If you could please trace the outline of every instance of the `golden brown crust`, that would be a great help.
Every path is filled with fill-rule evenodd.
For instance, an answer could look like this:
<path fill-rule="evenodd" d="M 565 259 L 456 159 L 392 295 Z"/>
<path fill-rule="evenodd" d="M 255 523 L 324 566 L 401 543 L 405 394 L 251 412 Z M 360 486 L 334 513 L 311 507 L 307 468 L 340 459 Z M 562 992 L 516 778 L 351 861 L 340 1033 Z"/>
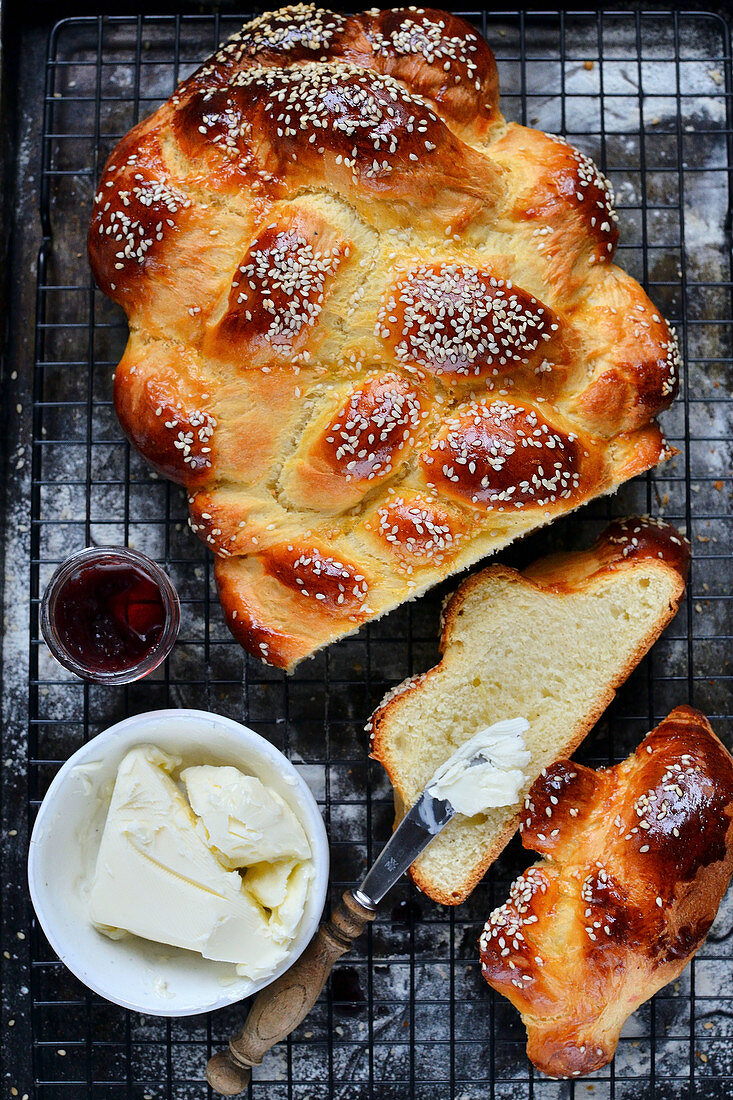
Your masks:
<path fill-rule="evenodd" d="M 564 501 L 575 504 L 594 494 L 602 465 L 595 453 L 594 441 L 587 434 L 581 439 L 577 432 L 560 424 L 557 415 L 553 418 L 526 402 L 519 404 L 502 401 L 471 401 L 447 419 L 420 460 L 427 485 L 445 496 L 488 510 L 543 509 Z"/>
<path fill-rule="evenodd" d="M 216 425 L 209 394 L 205 394 L 204 383 L 197 376 L 196 364 L 183 347 L 176 349 L 174 357 L 156 355 L 157 350 L 138 345 L 131 340 L 124 356 L 115 373 L 114 388 L 115 406 L 123 428 L 130 439 L 163 476 L 192 488 L 209 481 L 214 464 L 213 438 Z"/>
<path fill-rule="evenodd" d="M 602 572 L 615 570 L 630 560 L 638 561 L 646 559 L 663 561 L 675 569 L 685 583 L 689 573 L 691 553 L 689 541 L 674 526 L 650 516 L 615 519 L 600 535 L 588 550 L 556 554 L 539 559 L 523 570 L 523 575 L 537 584 L 558 591 L 566 591 Z"/>
<path fill-rule="evenodd" d="M 522 366 L 533 370 L 546 356 L 545 347 L 560 326 L 553 312 L 533 295 L 514 284 L 507 285 L 501 275 L 490 269 L 480 270 L 468 264 L 431 263 L 418 265 L 406 271 L 385 293 L 378 317 L 380 335 L 397 359 L 405 365 L 423 369 L 441 378 L 448 385 L 465 380 L 475 383 L 515 374 Z"/>
<path fill-rule="evenodd" d="M 215 570 L 216 580 L 230 630 L 245 648 L 273 664 L 288 668 L 312 640 L 321 645 L 328 641 L 331 620 L 347 625 L 353 632 L 368 616 L 369 578 L 345 556 L 335 557 L 325 548 L 312 542 L 277 544 L 243 558 L 217 558 Z M 247 569 L 243 579 L 241 566 Z"/>
<path fill-rule="evenodd" d="M 475 29 L 456 16 L 431 8 L 344 15 L 297 4 L 252 20 L 117 145 L 102 173 L 90 226 L 89 256 L 99 284 L 129 314 L 130 340 L 115 383 L 115 404 L 127 435 L 158 470 L 189 489 L 192 528 L 227 564 L 218 571 L 227 621 L 259 657 L 261 632 L 271 628 L 281 641 L 267 652 L 288 666 L 511 541 L 651 467 L 668 454 L 654 417 L 675 396 L 675 339 L 635 281 L 611 265 L 617 233 L 610 187 L 589 159 L 559 138 L 505 123 L 499 111 L 497 69 L 490 49 Z M 264 570 L 262 552 L 291 543 L 351 563 L 369 579 L 369 599 L 359 614 L 312 599 L 306 613 L 279 570 L 266 572 L 266 599 L 253 589 Z"/>
<path fill-rule="evenodd" d="M 679 350 L 674 332 L 658 312 L 635 280 L 617 269 L 591 281 L 581 302 L 571 313 L 572 322 L 585 334 L 585 350 L 590 362 L 595 364 L 592 380 L 571 402 L 572 408 L 589 428 L 606 435 L 622 426 L 627 430 L 644 427 L 650 419 L 670 406 L 676 395 L 679 382 Z"/>
<path fill-rule="evenodd" d="M 562 286 L 564 294 L 570 297 L 587 278 L 587 265 L 609 265 L 613 258 L 618 238 L 613 192 L 608 181 L 589 158 L 558 136 L 511 124 L 491 151 L 500 164 L 508 165 L 517 158 L 522 162 L 522 177 L 512 196 L 510 215 L 515 222 L 525 225 L 537 243 L 537 247 L 551 266 L 551 278 Z"/>
<path fill-rule="evenodd" d="M 533 784 L 523 810 L 522 844 L 547 857 L 515 880 L 508 901 L 492 913 L 480 940 L 483 977 L 519 1009 L 528 1032 L 528 1055 L 538 1068 L 553 1077 L 571 1077 L 597 1070 L 612 1059 L 625 1018 L 654 992 L 678 976 L 702 944 L 733 873 L 733 761 L 700 711 L 681 705 L 650 733 L 627 761 L 599 772 L 560 759 Z"/>
<path fill-rule="evenodd" d="M 397 8 L 376 13 L 366 12 L 356 17 L 362 24 L 374 51 L 374 56 L 380 71 L 403 82 L 416 93 L 435 104 L 440 114 L 458 129 L 466 128 L 483 133 L 500 118 L 498 74 L 493 54 L 482 37 L 461 18 L 441 10 L 431 9 Z"/>
<path fill-rule="evenodd" d="M 254 64 L 273 66 L 340 59 L 397 79 L 440 108 L 440 114 L 456 125 L 475 126 L 477 118 L 486 124 L 498 119 L 498 77 L 493 54 L 483 38 L 463 19 L 436 8 L 398 8 L 379 12 L 373 10 L 350 16 L 297 4 L 253 19 L 214 55 L 215 66 L 206 63 L 190 80 L 195 83 L 203 78 L 223 82 L 235 72 Z"/>
<path fill-rule="evenodd" d="M 337 512 L 359 504 L 364 496 L 392 477 L 409 458 L 415 447 L 425 420 L 432 408 L 432 397 L 422 388 L 392 371 L 368 377 L 349 393 L 323 424 L 312 424 L 310 434 L 288 471 L 286 486 L 289 499 L 309 508 Z"/>
<path fill-rule="evenodd" d="M 432 561 L 439 565 L 454 556 L 463 540 L 469 533 L 469 518 L 458 510 L 451 510 L 445 503 L 427 495 L 408 491 L 396 492 L 386 500 L 366 523 L 367 529 L 380 544 L 385 552 L 393 552 L 399 564 L 409 569 L 426 561 Z"/>
<path fill-rule="evenodd" d="M 288 217 L 267 218 L 240 261 L 231 283 L 226 311 L 208 336 L 203 350 L 208 354 L 224 358 L 237 357 L 240 369 L 259 369 L 282 357 L 290 366 L 307 346 L 313 351 L 323 337 L 319 321 L 340 269 L 350 256 L 351 242 L 343 239 L 338 230 L 322 217 L 295 207 Z"/>
<path fill-rule="evenodd" d="M 532 584 L 562 593 L 585 591 L 601 585 L 608 572 L 621 572 L 652 564 L 673 579 L 674 598 L 666 612 L 632 653 L 616 678 L 598 697 L 596 706 L 587 712 L 575 728 L 569 730 L 559 755 L 566 756 L 575 750 L 611 703 L 618 687 L 625 682 L 674 616 L 684 593 L 690 558 L 689 543 L 673 526 L 650 517 L 632 517 L 611 523 L 588 550 L 560 553 L 533 563 L 521 573 L 502 565 L 492 565 L 464 580 L 444 607 L 440 651 L 445 655 L 459 630 L 462 610 L 474 592 L 479 592 L 489 579 L 501 578 L 520 585 Z M 392 745 L 388 730 L 405 696 L 420 691 L 423 684 L 440 673 L 442 662 L 420 676 L 405 681 L 387 695 L 370 719 L 371 756 L 383 765 L 393 786 L 399 819 L 406 810 L 401 779 L 401 758 Z M 446 905 L 458 905 L 467 898 L 517 830 L 522 816 L 519 811 L 482 853 L 467 877 L 448 892 L 437 886 L 422 870 L 419 861 L 410 868 L 410 874 L 417 886 L 433 900 Z"/>
<path fill-rule="evenodd" d="M 202 75 L 189 86 L 173 119 L 173 132 L 183 154 L 191 162 L 205 165 L 227 192 L 247 184 L 258 196 L 283 198 L 299 188 L 327 186 L 367 214 L 370 205 L 389 203 L 392 217 L 405 226 L 413 220 L 434 227 L 450 224 L 457 230 L 463 229 L 482 207 L 486 193 L 497 195 L 502 187 L 500 170 L 463 143 L 422 99 L 407 92 L 401 83 L 356 64 L 318 60 L 279 66 L 253 64 L 237 71 L 222 85 L 218 76 Z M 414 206 L 415 163 L 421 162 L 421 206 Z"/>

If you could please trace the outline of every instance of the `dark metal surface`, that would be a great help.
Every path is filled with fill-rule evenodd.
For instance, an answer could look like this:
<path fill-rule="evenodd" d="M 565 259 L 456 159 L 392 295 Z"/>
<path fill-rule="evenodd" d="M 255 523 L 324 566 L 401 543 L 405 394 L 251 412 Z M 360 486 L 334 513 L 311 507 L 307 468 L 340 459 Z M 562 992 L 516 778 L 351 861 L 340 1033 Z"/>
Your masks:
<path fill-rule="evenodd" d="M 47 60 L 37 31 L 21 36 L 12 63 L 15 100 L 9 342 L 4 380 L 5 534 L 2 796 L 2 1006 L 3 1094 L 50 1100 L 202 1098 L 205 1060 L 234 1030 L 242 1010 L 225 1010 L 209 1018 L 167 1021 L 126 1013 L 90 994 L 58 963 L 32 918 L 24 887 L 25 832 L 58 765 L 87 738 L 128 713 L 170 705 L 206 707 L 247 722 L 290 755 L 321 800 L 332 843 L 334 898 L 362 877 L 391 832 L 390 791 L 380 768 L 367 760 L 366 719 L 388 686 L 435 663 L 442 588 L 306 662 L 291 678 L 247 658 L 226 632 L 214 593 L 209 556 L 187 529 L 184 492 L 155 478 L 125 443 L 111 405 L 111 376 L 125 342 L 125 318 L 94 289 L 84 250 L 95 177 L 116 140 L 164 97 L 239 21 L 227 16 L 186 16 L 70 18 L 54 27 Z M 587 543 L 609 516 L 650 509 L 689 530 L 695 553 L 689 595 L 673 623 L 578 754 L 595 765 L 620 758 L 675 704 L 689 700 L 706 711 L 724 742 L 733 744 L 730 713 L 732 413 L 733 339 L 731 334 L 730 193 L 732 158 L 730 28 L 721 16 L 705 12 L 492 14 L 468 11 L 498 55 L 506 116 L 561 133 L 597 159 L 616 185 L 621 225 L 619 263 L 643 281 L 661 310 L 676 321 L 687 366 L 679 400 L 663 421 L 679 453 L 669 465 L 542 533 L 503 557 L 517 563 L 550 549 Z M 515 840 L 465 905 L 451 910 L 431 904 L 405 881 L 396 887 L 357 953 L 342 962 L 312 1016 L 258 1069 L 251 1095 L 266 1100 L 564 1100 L 571 1097 L 723 1100 L 733 1094 L 733 897 L 725 901 L 712 934 L 692 968 L 629 1020 L 614 1063 L 587 1081 L 550 1082 L 531 1071 L 518 1016 L 480 977 L 476 942 L 482 923 L 528 858 Z M 92 688 L 62 673 L 38 640 L 38 598 L 57 561 L 90 540 L 131 544 L 164 562 L 183 597 L 181 640 L 161 674 L 128 688 Z"/>
<path fill-rule="evenodd" d="M 376 906 L 397 883 L 402 876 L 433 839 L 455 815 L 455 811 L 449 802 L 432 796 L 427 788 L 402 820 L 386 844 L 356 891 L 358 900 Z"/>

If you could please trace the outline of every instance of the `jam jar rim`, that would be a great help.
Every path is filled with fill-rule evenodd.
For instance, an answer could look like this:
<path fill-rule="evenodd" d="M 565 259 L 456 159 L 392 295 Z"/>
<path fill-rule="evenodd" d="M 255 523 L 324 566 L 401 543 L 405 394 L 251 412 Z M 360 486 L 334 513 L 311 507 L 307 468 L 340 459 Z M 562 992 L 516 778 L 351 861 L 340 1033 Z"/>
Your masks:
<path fill-rule="evenodd" d="M 180 601 L 176 589 L 168 575 L 159 564 L 142 552 L 126 546 L 106 545 L 92 545 L 75 552 L 59 564 L 52 575 L 42 596 L 40 612 L 40 628 L 47 646 L 58 663 L 81 679 L 91 683 L 108 684 L 123 684 L 135 682 L 154 671 L 169 655 L 177 639 L 180 627 Z M 118 670 L 107 672 L 89 669 L 70 654 L 61 641 L 54 619 L 55 604 L 62 589 L 76 568 L 87 560 L 93 560 L 105 557 L 140 567 L 154 582 L 160 591 L 165 615 L 165 624 L 159 640 L 144 659 Z"/>

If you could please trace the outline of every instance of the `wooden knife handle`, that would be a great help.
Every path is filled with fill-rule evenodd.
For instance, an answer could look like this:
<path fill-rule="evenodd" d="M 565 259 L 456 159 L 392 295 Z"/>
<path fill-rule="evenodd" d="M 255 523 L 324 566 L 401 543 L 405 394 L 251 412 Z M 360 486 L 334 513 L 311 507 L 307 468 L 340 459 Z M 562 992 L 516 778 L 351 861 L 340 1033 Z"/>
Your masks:
<path fill-rule="evenodd" d="M 274 1045 L 285 1038 L 301 1023 L 315 1003 L 329 976 L 335 962 L 352 947 L 354 941 L 364 931 L 366 924 L 374 919 L 376 911 L 361 904 L 350 891 L 346 891 L 328 920 L 322 923 L 309 945 L 291 968 L 258 994 L 241 1031 L 230 1040 L 228 1050 L 217 1053 L 209 1061 L 207 1067 L 207 1081 L 215 1091 L 226 1096 L 234 1096 L 246 1089 L 250 1079 L 251 1067 L 260 1064 L 265 1053 Z"/>

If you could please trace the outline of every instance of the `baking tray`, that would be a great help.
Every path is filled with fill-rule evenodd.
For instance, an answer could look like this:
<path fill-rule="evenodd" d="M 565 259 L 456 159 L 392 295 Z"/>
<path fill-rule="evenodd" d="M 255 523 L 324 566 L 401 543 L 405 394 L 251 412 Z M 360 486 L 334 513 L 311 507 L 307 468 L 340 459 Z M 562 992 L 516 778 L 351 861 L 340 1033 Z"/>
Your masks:
<path fill-rule="evenodd" d="M 3 1094 L 45 1100 L 204 1098 L 204 1064 L 241 1020 L 241 1007 L 194 1019 L 164 1020 L 127 1013 L 91 994 L 58 962 L 33 918 L 23 880 L 28 827 L 59 764 L 87 738 L 126 715 L 166 705 L 206 707 L 248 723 L 288 754 L 307 778 L 323 807 L 332 845 L 334 897 L 357 880 L 388 837 L 392 820 L 390 789 L 379 766 L 368 760 L 364 723 L 387 687 L 435 663 L 440 603 L 451 582 L 304 663 L 290 678 L 251 659 L 229 638 L 215 597 L 210 556 L 186 528 L 185 492 L 155 477 L 125 443 L 111 404 L 111 376 L 126 340 L 124 316 L 95 289 L 86 261 L 85 236 L 96 177 L 115 140 L 163 99 L 243 18 L 202 9 L 158 16 L 71 16 L 56 23 L 46 44 L 41 19 L 6 53 L 15 194 L 6 193 L 11 241 L 9 336 L 3 378 L 4 587 L 1 925 Z M 711 11 L 501 13 L 472 9 L 461 13 L 484 32 L 497 55 L 505 115 L 564 135 L 598 161 L 616 186 L 621 238 L 618 258 L 677 325 L 686 364 L 679 399 L 662 421 L 679 453 L 670 463 L 501 556 L 516 565 L 550 549 L 587 544 L 610 516 L 651 510 L 690 532 L 694 557 L 688 596 L 674 621 L 577 754 L 594 766 L 619 759 L 675 704 L 690 701 L 705 711 L 729 747 L 733 742 L 730 712 L 732 419 L 731 242 L 731 27 L 725 16 Z M 589 1079 L 555 1083 L 532 1071 L 518 1014 L 480 978 L 476 942 L 483 921 L 529 858 L 515 839 L 468 901 L 456 910 L 435 906 L 405 881 L 389 895 L 374 926 L 336 970 L 326 992 L 304 1024 L 255 1071 L 251 1096 L 269 1100 L 534 1100 L 577 1098 L 729 1098 L 733 1093 L 733 891 L 693 965 L 629 1019 L 613 1063 Z M 161 673 L 124 689 L 83 685 L 54 664 L 38 636 L 38 598 L 57 561 L 90 541 L 134 544 L 165 564 L 183 597 L 181 640 Z"/>

